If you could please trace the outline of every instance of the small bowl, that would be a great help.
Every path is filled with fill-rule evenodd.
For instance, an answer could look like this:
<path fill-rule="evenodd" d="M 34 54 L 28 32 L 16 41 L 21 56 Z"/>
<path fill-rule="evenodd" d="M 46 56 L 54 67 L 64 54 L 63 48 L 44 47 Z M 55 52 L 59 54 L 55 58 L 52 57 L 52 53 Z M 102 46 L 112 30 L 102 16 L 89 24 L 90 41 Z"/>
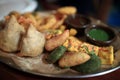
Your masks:
<path fill-rule="evenodd" d="M 66 20 L 65 19 L 65 24 L 66 24 L 68 29 L 73 28 L 77 30 L 78 32 L 77 36 L 78 35 L 79 36 L 84 34 L 84 31 L 87 26 L 87 25 L 91 24 L 91 20 L 87 17 L 83 15 L 77 14 L 72 15 L 68 16 Z"/>
<path fill-rule="evenodd" d="M 89 25 L 85 30 L 85 34 L 87 41 L 98 46 L 108 46 L 112 44 L 110 43 L 113 43 L 117 38 L 115 30 L 109 26 L 107 27 L 108 26 L 96 25 Z"/>

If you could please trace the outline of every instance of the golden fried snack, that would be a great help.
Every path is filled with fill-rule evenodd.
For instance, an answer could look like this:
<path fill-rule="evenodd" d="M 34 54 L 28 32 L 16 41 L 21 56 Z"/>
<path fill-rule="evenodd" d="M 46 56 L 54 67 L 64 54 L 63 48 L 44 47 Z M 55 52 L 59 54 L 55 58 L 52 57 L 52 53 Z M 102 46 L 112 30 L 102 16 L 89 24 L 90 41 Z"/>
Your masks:
<path fill-rule="evenodd" d="M 77 10 L 75 7 L 71 6 L 65 6 L 67 7 L 62 7 L 57 10 L 57 12 L 64 14 L 69 15 L 75 14 Z"/>
<path fill-rule="evenodd" d="M 25 31 L 23 26 L 22 26 L 17 22 L 16 17 L 12 15 L 9 20 L 8 23 L 7 22 L 4 29 L 0 31 L 0 48 L 5 51 L 9 52 L 13 52 L 18 50 L 21 36 Z"/>
<path fill-rule="evenodd" d="M 66 52 L 63 57 L 59 60 L 59 66 L 62 67 L 70 67 L 78 65 L 83 63 L 89 60 L 90 58 L 90 57 L 87 53 L 83 53 L 77 52 L 79 53 L 73 52 Z"/>
<path fill-rule="evenodd" d="M 43 32 L 45 36 L 45 37 L 47 40 L 51 39 L 51 38 L 61 34 L 64 32 L 61 30 L 45 30 L 47 31 Z"/>
<path fill-rule="evenodd" d="M 36 27 L 39 25 L 40 21 L 40 20 L 36 20 L 36 18 L 32 13 L 28 12 L 24 13 L 25 14 L 20 14 L 20 13 L 16 11 L 11 11 L 13 12 L 10 12 L 8 16 L 5 16 L 6 20 L 6 23 L 12 15 L 14 15 L 20 24 L 24 26 L 25 28 L 29 26 L 29 24 L 31 24 L 35 26 Z M 37 22 L 39 21 L 39 23 Z M 37 18 L 38 18 L 38 17 L 37 16 Z"/>
<path fill-rule="evenodd" d="M 35 18 L 32 13 L 25 13 L 21 15 L 23 16 L 27 19 L 30 19 L 32 23 L 34 26 L 35 27 L 37 27 L 37 22 Z M 30 23 L 29 22 L 29 24 L 30 24 Z"/>
<path fill-rule="evenodd" d="M 56 22 L 52 28 L 53 29 L 58 29 L 64 22 L 67 17 L 66 15 L 59 13 L 58 13 L 54 14 L 54 15 L 56 19 Z"/>
<path fill-rule="evenodd" d="M 42 31 L 52 28 L 50 27 L 54 27 L 52 26 L 56 23 L 56 19 L 54 15 L 50 15 L 48 18 L 46 18 L 45 22 L 43 22 L 45 23 L 36 28 L 40 31 Z"/>
<path fill-rule="evenodd" d="M 63 31 L 64 31 L 66 27 L 65 25 L 62 25 L 58 28 Z"/>
<path fill-rule="evenodd" d="M 48 51 L 50 51 L 63 44 L 65 41 L 69 36 L 69 30 L 65 30 L 62 34 L 56 36 L 46 41 L 45 45 L 45 49 Z"/>
<path fill-rule="evenodd" d="M 70 31 L 70 36 L 75 36 L 77 34 L 77 30 L 73 28 L 71 28 Z"/>
<path fill-rule="evenodd" d="M 27 13 L 23 15 L 22 15 L 18 18 L 18 22 L 22 25 L 23 25 L 26 30 L 29 26 L 31 24 L 35 27 L 37 27 L 38 26 L 36 21 L 32 15 L 30 14 L 27 15 Z"/>
<path fill-rule="evenodd" d="M 45 41 L 45 37 L 44 36 L 41 32 L 37 31 L 35 27 L 31 24 L 29 27 L 27 32 L 25 36 L 22 41 L 21 48 L 21 50 L 19 54 L 18 52 L 18 56 L 28 56 L 32 57 L 37 56 L 41 54 L 44 48 Z"/>

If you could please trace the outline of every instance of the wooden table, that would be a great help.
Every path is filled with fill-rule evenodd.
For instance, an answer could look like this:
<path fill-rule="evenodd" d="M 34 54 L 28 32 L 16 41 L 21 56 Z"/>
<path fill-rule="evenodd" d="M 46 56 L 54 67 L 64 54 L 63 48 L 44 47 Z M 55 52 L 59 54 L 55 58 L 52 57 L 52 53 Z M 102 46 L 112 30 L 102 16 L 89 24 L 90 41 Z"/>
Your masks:
<path fill-rule="evenodd" d="M 52 78 L 48 77 L 38 76 L 27 73 L 20 71 L 19 71 L 8 66 L 2 63 L 0 63 L 0 80 L 65 80 L 62 78 Z M 68 80 L 120 80 L 120 69 L 117 70 L 111 73 L 101 76 L 89 78 L 85 78 L 81 79 L 79 78 L 75 79 L 77 78 L 71 79 Z M 69 79 L 64 79 L 67 80 Z"/>

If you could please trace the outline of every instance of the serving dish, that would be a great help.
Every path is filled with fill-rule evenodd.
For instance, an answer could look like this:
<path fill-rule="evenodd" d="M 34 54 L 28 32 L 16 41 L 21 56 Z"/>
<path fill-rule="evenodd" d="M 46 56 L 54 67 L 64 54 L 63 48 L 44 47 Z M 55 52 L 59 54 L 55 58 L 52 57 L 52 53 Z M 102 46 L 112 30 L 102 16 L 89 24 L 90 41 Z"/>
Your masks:
<path fill-rule="evenodd" d="M 69 69 L 65 69 L 62 73 L 57 72 L 57 74 L 47 73 L 42 73 L 41 71 L 43 66 L 39 66 L 40 71 L 33 69 L 32 70 L 30 66 L 29 68 L 29 64 L 27 68 L 29 69 L 24 68 L 24 64 L 26 63 L 23 63 L 22 66 L 16 65 L 16 63 L 18 64 L 19 62 L 25 60 L 24 58 L 21 58 L 16 56 L 12 54 L 8 54 L 2 51 L 0 51 L 0 62 L 4 63 L 11 67 L 19 70 L 25 72 L 35 75 L 42 76 L 52 77 L 65 78 L 82 78 L 93 77 L 103 75 L 114 71 L 120 68 L 120 59 L 119 57 L 120 53 L 120 49 L 119 51 L 120 47 L 120 41 L 119 43 L 120 39 L 120 35 L 116 29 L 117 34 L 117 38 L 116 42 L 112 44 L 112 45 L 116 47 L 115 54 L 116 58 L 114 64 L 114 65 L 109 67 L 109 66 L 106 68 L 101 69 L 97 72 L 88 74 L 82 74 L 75 71 Z M 48 11 L 46 14 L 46 12 L 42 12 L 44 13 L 40 13 L 43 14 L 45 17 L 45 14 L 48 15 Z M 32 60 L 33 61 L 34 61 L 40 57 L 40 56 L 37 57 Z M 26 59 L 26 61 L 24 62 L 30 62 L 29 60 L 31 59 Z M 16 60 L 16 59 L 18 59 L 17 63 Z M 48 68 L 51 69 L 51 67 Z M 96 24 L 98 24 L 97 22 Z M 119 64 L 116 64 L 117 63 Z"/>
<path fill-rule="evenodd" d="M 88 41 L 96 45 L 101 46 L 105 46 L 112 45 L 110 44 L 116 40 L 116 31 L 115 33 L 114 29 L 112 29 L 109 25 L 108 27 L 101 25 L 96 25 L 92 24 L 94 25 L 89 25 L 85 30 L 85 35 L 87 39 L 87 41 Z"/>
<path fill-rule="evenodd" d="M 89 17 L 79 14 L 76 14 L 68 16 L 66 20 L 65 19 L 65 23 L 69 29 L 71 28 L 75 28 L 79 33 L 76 35 L 80 36 L 84 35 L 84 31 L 87 26 L 91 24 L 91 19 Z"/>

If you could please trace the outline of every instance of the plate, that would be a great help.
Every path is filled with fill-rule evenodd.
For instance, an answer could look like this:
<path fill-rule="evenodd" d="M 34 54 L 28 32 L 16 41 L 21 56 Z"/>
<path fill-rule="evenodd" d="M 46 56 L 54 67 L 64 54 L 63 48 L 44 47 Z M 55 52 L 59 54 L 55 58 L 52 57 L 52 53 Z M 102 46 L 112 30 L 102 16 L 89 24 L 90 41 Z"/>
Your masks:
<path fill-rule="evenodd" d="M 34 58 L 33 57 L 31 62 L 31 60 L 31 58 L 27 58 L 29 59 L 19 57 L 13 54 L 8 53 L 10 54 L 4 52 L 0 50 L 0 62 L 1 62 L 11 67 L 21 71 L 35 75 L 42 76 L 60 78 L 85 78 L 99 76 L 106 74 L 107 74 L 114 71 L 119 69 L 120 67 L 120 49 L 119 51 L 120 47 L 120 35 L 118 31 L 119 29 L 120 31 L 120 28 L 117 27 L 117 29 L 115 28 L 118 35 L 117 34 L 117 39 L 115 43 L 112 45 L 116 47 L 117 52 L 115 52 L 115 58 L 116 56 L 115 60 L 114 65 L 109 67 L 108 65 L 108 68 L 100 69 L 98 72 L 90 74 L 82 74 L 77 72 L 70 69 L 64 69 L 63 71 L 59 72 L 59 69 L 57 73 L 56 71 L 56 74 L 52 74 L 52 71 L 49 72 L 50 73 L 46 73 L 41 69 L 44 67 L 46 67 L 46 65 L 40 65 L 40 66 L 36 64 L 38 63 L 43 64 L 39 61 L 42 61 L 40 60 L 37 62 L 35 62 L 35 64 L 37 67 L 33 66 L 35 65 L 31 65 L 30 64 L 31 63 L 33 62 L 32 61 L 36 61 L 37 60 L 41 58 L 40 57 L 44 56 L 42 55 Z M 44 13 L 40 13 L 44 16 L 49 15 L 48 12 L 42 12 Z M 101 24 L 101 22 L 97 20 L 92 21 L 97 24 Z M 49 65 L 49 69 L 49 70 L 47 70 L 48 72 L 50 69 L 53 70 L 54 70 L 54 68 L 52 68 L 53 65 Z M 28 66 L 27 64 L 27 68 L 24 67 L 26 63 L 23 63 L 26 62 L 30 63 L 29 64 Z M 23 60 L 24 62 L 21 64 L 23 66 L 17 65 L 22 62 Z M 32 68 L 35 67 L 35 69 Z M 55 70 L 56 69 L 57 69 L 56 67 Z M 19 61 L 16 61 L 17 60 Z M 31 67 L 32 66 L 34 67 Z"/>
<path fill-rule="evenodd" d="M 64 72 L 65 73 L 55 74 L 49 74 L 40 72 L 33 70 L 26 69 L 24 68 L 19 67 L 21 66 L 16 65 L 16 63 L 13 58 L 14 58 L 16 57 L 12 54 L 5 53 L 1 51 L 0 52 L 0 62 L 4 63 L 4 64 L 8 65 L 8 66 L 18 70 L 22 71 L 26 73 L 28 73 L 39 76 L 51 77 L 56 78 L 87 78 L 91 77 L 100 76 L 106 74 L 107 74 L 116 70 L 120 69 L 120 57 L 119 60 L 119 64 L 115 66 L 109 67 L 111 68 L 103 69 L 95 73 L 91 74 L 82 74 L 72 71 L 69 70 Z M 118 51 L 119 55 L 118 53 L 117 56 L 120 56 L 120 52 L 120 50 Z M 5 54 L 7 55 L 4 55 Z"/>

